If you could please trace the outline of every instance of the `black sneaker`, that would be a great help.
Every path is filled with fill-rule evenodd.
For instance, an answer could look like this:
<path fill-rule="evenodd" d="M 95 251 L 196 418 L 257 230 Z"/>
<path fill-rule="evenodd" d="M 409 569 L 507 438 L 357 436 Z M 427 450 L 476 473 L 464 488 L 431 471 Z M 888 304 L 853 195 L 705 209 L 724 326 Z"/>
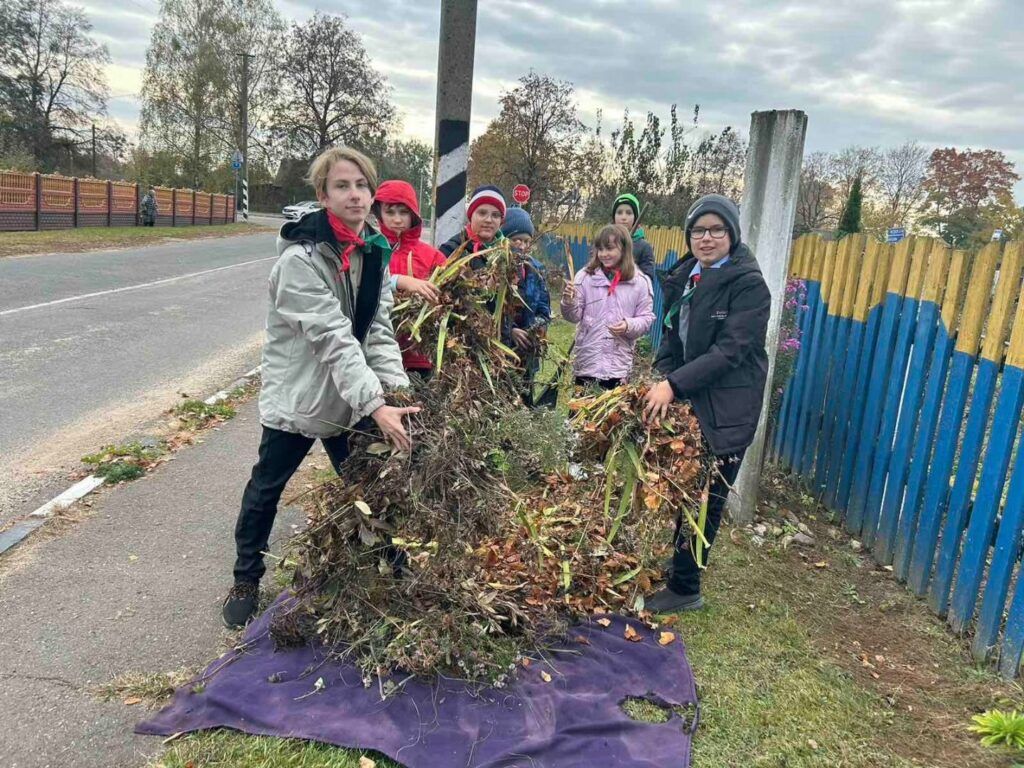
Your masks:
<path fill-rule="evenodd" d="M 644 608 L 654 614 L 670 613 L 701 610 L 704 604 L 701 594 L 681 595 L 666 587 L 658 591 L 644 602 Z"/>
<path fill-rule="evenodd" d="M 232 587 L 224 601 L 222 611 L 223 623 L 230 629 L 237 629 L 245 626 L 257 612 L 259 596 L 258 584 L 247 582 L 238 582 Z"/>

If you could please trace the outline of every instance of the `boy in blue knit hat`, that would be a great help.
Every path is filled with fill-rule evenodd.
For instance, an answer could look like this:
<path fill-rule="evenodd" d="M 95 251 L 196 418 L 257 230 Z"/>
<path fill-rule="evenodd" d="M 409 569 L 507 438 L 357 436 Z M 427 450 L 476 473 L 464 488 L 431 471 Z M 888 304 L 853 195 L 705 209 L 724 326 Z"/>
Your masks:
<path fill-rule="evenodd" d="M 509 241 L 511 249 L 520 259 L 518 267 L 518 292 L 525 305 L 517 307 L 513 316 L 510 338 L 523 361 L 525 372 L 526 394 L 524 398 L 528 404 L 533 405 L 533 380 L 540 366 L 541 359 L 539 339 L 543 338 L 551 318 L 550 299 L 541 263 L 529 254 L 534 243 L 535 229 L 528 212 L 521 208 L 508 208 L 501 232 Z"/>

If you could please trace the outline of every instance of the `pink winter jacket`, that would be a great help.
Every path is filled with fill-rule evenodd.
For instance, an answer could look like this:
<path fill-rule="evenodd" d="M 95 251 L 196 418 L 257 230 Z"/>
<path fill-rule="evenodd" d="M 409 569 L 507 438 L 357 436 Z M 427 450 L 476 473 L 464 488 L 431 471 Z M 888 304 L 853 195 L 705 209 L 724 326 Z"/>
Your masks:
<path fill-rule="evenodd" d="M 631 373 L 634 342 L 649 330 L 655 319 L 653 311 L 653 293 L 649 278 L 638 269 L 631 280 L 619 282 L 613 294 L 609 294 L 610 281 L 599 268 L 592 275 L 581 269 L 575 276 L 576 295 L 574 304 L 561 303 L 561 313 L 563 318 L 578 325 L 575 342 L 574 375 L 604 379 L 626 379 Z M 624 319 L 627 323 L 627 334 L 623 337 L 612 336 L 607 327 Z"/>

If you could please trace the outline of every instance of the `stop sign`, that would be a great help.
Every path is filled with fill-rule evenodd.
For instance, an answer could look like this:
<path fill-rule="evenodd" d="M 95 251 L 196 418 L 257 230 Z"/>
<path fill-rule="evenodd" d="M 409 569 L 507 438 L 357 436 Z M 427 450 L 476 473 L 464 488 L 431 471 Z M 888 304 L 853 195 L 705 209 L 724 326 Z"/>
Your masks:
<path fill-rule="evenodd" d="M 517 184 L 513 189 L 513 198 L 516 203 L 523 205 L 527 203 L 530 197 L 530 188 L 523 184 Z"/>

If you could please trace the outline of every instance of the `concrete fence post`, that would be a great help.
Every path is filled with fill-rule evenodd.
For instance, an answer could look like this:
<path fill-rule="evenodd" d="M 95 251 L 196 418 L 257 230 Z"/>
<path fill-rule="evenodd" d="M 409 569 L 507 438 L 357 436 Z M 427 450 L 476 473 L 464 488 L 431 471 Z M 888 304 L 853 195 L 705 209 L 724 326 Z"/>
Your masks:
<path fill-rule="evenodd" d="M 784 298 L 807 124 L 807 114 L 798 110 L 773 111 L 752 113 L 741 210 L 742 238 L 754 252 L 772 296 L 771 312 L 766 341 L 768 356 L 768 380 L 760 419 L 753 443 L 748 449 L 729 501 L 729 510 L 736 523 L 752 522 L 757 502 L 763 461 L 767 418 Z"/>

